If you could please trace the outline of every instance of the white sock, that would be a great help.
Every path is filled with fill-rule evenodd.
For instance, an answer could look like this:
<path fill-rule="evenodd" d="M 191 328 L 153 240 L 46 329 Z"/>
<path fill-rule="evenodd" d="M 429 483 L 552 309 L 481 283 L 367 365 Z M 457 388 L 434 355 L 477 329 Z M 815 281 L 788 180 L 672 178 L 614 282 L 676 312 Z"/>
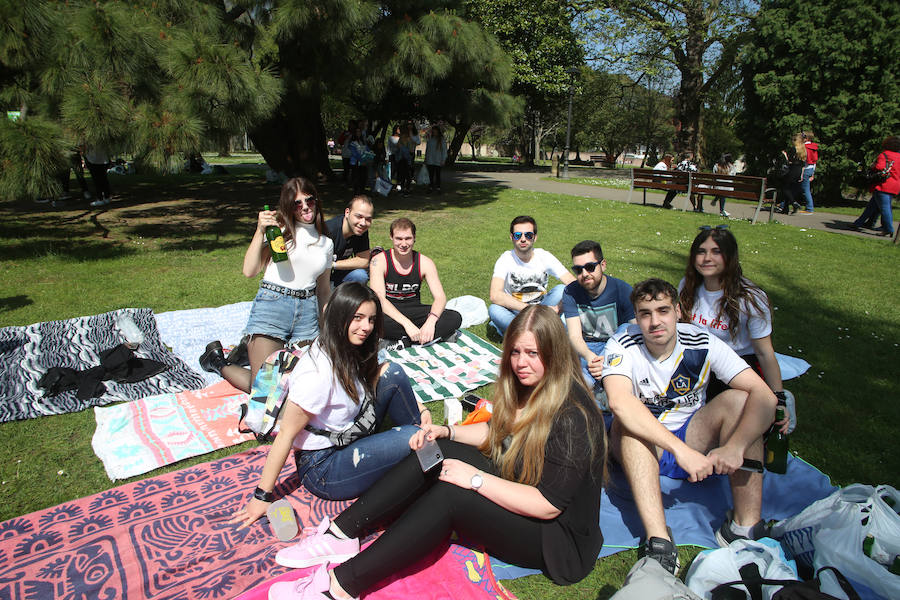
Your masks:
<path fill-rule="evenodd" d="M 732 533 L 739 536 L 748 537 L 750 533 L 753 526 L 742 526 L 738 525 L 732 520 L 730 524 L 730 529 Z"/>
<path fill-rule="evenodd" d="M 345 535 L 333 521 L 326 532 L 326 533 L 330 534 L 339 539 L 344 540 L 350 539 L 346 534 Z"/>

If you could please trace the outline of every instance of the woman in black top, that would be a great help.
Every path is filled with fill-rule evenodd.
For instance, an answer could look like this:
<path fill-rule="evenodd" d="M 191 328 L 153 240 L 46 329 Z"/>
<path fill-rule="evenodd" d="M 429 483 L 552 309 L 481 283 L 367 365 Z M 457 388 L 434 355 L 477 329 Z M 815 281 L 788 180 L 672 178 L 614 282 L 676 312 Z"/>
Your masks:
<path fill-rule="evenodd" d="M 602 546 L 599 510 L 606 455 L 606 441 L 602 418 L 584 383 L 578 361 L 557 313 L 545 306 L 528 306 L 512 321 L 505 338 L 491 422 L 456 427 L 426 425 L 409 440 L 415 450 L 429 440 L 438 439 L 445 460 L 424 474 L 414 454 L 402 461 L 332 522 L 323 521 L 316 534 L 278 553 L 277 562 L 298 565 L 323 564 L 313 575 L 299 581 L 273 584 L 270 594 L 278 595 L 280 586 L 292 591 L 294 598 L 311 597 L 352 598 L 427 554 L 456 531 L 464 544 L 478 546 L 501 560 L 527 568 L 540 569 L 555 582 L 563 585 L 578 582 L 591 571 Z M 384 533 L 369 547 L 357 554 L 348 550 L 348 542 L 392 520 Z M 329 573 L 327 562 L 338 562 L 352 556 Z"/>
<path fill-rule="evenodd" d="M 786 151 L 782 150 L 781 168 L 783 175 L 778 193 L 779 200 L 778 212 L 786 214 L 795 214 L 800 206 L 799 199 L 803 197 L 802 180 L 802 174 L 806 161 L 806 148 L 799 134 L 795 134 L 791 140 L 791 144 Z"/>

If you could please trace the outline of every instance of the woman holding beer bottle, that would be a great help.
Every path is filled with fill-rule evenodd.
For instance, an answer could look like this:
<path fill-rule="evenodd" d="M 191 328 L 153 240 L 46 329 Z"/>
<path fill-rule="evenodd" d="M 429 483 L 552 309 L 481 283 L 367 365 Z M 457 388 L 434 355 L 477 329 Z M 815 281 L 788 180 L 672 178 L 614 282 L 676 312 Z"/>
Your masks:
<path fill-rule="evenodd" d="M 277 210 L 264 210 L 259 213 L 256 230 L 244 257 L 242 272 L 246 277 L 254 277 L 264 272 L 244 333 L 249 338 L 246 346 L 250 369 L 245 368 L 226 359 L 220 341 L 210 343 L 200 358 L 200 366 L 210 372 L 216 372 L 237 388 L 249 393 L 257 371 L 270 354 L 290 344 L 314 339 L 318 335 L 321 313 L 330 293 L 330 270 L 333 260 L 333 244 L 328 236 L 315 185 L 304 177 L 291 178 L 283 185 Z M 266 229 L 274 226 L 281 230 L 287 259 L 278 261 L 280 241 L 267 239 Z M 229 356 L 242 353 L 237 348 Z M 276 255 L 273 260 L 273 243 L 276 247 Z"/>

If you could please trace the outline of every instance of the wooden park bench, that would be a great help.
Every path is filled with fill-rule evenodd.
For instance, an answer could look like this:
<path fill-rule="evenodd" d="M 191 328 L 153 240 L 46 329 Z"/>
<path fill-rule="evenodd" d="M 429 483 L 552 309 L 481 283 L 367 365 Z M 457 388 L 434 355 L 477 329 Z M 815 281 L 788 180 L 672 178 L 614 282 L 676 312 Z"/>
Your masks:
<path fill-rule="evenodd" d="M 673 190 L 686 195 L 681 208 L 687 210 L 688 200 L 692 194 L 696 194 L 756 201 L 757 207 L 751 223 L 755 224 L 764 203 L 770 203 L 768 220 L 772 220 L 777 195 L 774 189 L 766 188 L 766 179 L 762 177 L 739 175 L 727 175 L 708 173 L 673 171 L 660 171 L 649 169 L 633 169 L 629 203 L 634 188 L 644 188 L 644 204 L 646 204 L 646 189 Z"/>
<path fill-rule="evenodd" d="M 636 188 L 643 188 L 643 204 L 646 205 L 646 189 L 654 189 L 666 191 L 673 190 L 680 193 L 690 193 L 690 177 L 688 172 L 669 170 L 664 171 L 651 169 L 639 168 L 635 168 L 631 170 L 631 186 L 629 191 L 628 202 L 631 203 L 632 192 Z"/>

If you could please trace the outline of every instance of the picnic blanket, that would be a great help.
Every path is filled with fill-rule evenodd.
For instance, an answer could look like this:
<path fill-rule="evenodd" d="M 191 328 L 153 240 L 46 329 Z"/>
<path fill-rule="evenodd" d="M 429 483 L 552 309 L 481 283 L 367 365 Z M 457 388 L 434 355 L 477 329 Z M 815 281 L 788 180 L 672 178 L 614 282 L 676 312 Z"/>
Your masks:
<path fill-rule="evenodd" d="M 515 596 L 496 581 L 491 570 L 490 558 L 486 554 L 453 544 L 438 547 L 418 563 L 393 575 L 373 589 L 365 593 L 366 600 L 413 600 L 426 599 L 480 600 L 486 598 L 494 600 L 515 600 Z M 296 581 L 313 573 L 317 567 L 291 570 L 240 595 L 234 600 L 268 600 L 268 591 L 273 583 L 281 581 Z"/>
<path fill-rule="evenodd" d="M 501 351 L 496 347 L 468 331 L 460 330 L 458 339 L 454 342 L 441 342 L 423 346 L 417 345 L 400 350 L 384 350 L 379 353 L 379 360 L 390 360 L 400 365 L 410 378 L 413 390 L 419 402 L 428 402 L 460 397 L 467 391 L 495 382 L 498 373 Z"/>
<path fill-rule="evenodd" d="M 227 523 L 230 515 L 245 503 L 261 475 L 267 448 L 255 448 L 235 455 L 129 484 L 0 523 L 0 598 L 32 598 L 44 600 L 87 598 L 201 600 L 232 598 L 287 571 L 273 561 L 276 552 L 291 542 L 279 542 L 266 522 L 241 530 Z M 493 598 L 497 596 L 483 556 L 459 546 L 452 546 L 434 562 L 427 556 L 413 569 L 424 582 L 446 580 L 456 586 L 457 598 Z M 300 487 L 292 463 L 284 469 L 276 492 L 289 498 L 303 527 L 314 527 L 325 516 L 335 516 L 348 503 L 321 500 Z M 407 579 L 388 584 L 380 598 L 432 597 Z M 406 591 L 392 596 L 392 585 Z"/>
<path fill-rule="evenodd" d="M 184 361 L 204 379 L 206 385 L 211 385 L 222 380 L 217 374 L 205 372 L 199 365 L 199 357 L 211 341 L 218 340 L 227 348 L 238 344 L 248 319 L 252 302 L 248 301 L 211 308 L 188 309 L 164 312 L 155 315 L 161 339 L 171 348 L 173 353 Z"/>
<path fill-rule="evenodd" d="M 200 390 L 163 394 L 113 406 L 94 408 L 97 425 L 92 440 L 93 450 L 101 460 L 110 479 L 123 479 L 148 472 L 165 465 L 253 439 L 252 434 L 240 434 L 237 429 L 237 415 L 241 404 L 247 401 L 247 395 L 222 380 L 216 384 Z"/>
<path fill-rule="evenodd" d="M 102 314 L 58 321 L 43 322 L 21 327 L 8 327 L 0 329 L 0 422 L 80 411 L 92 406 L 105 405 L 116 401 L 133 400 L 153 395 L 203 387 L 203 380 L 182 361 L 165 349 L 160 339 L 152 311 L 147 308 L 119 310 Z M 124 340 L 116 324 L 116 317 L 121 314 L 128 314 L 144 335 L 144 340 L 135 352 L 136 356 L 161 362 L 168 367 L 162 373 L 135 383 L 104 382 L 107 392 L 96 398 L 77 399 L 75 389 L 47 397 L 37 382 L 51 367 L 64 367 L 83 370 L 100 365 L 100 352 L 121 344 Z"/>
<path fill-rule="evenodd" d="M 723 521 L 727 510 L 733 505 L 727 476 L 712 476 L 699 483 L 691 483 L 662 476 L 660 479 L 667 525 L 671 528 L 677 544 L 716 548 L 715 532 Z M 795 515 L 814 502 L 831 494 L 837 488 L 831 484 L 829 478 L 807 462 L 789 454 L 787 472 L 783 476 L 767 472 L 764 476 L 762 510 L 762 519 L 782 519 Z M 601 500 L 600 524 L 604 537 L 604 545 L 599 556 L 607 556 L 623 550 L 637 547 L 644 533 L 625 475 L 614 463 L 610 463 L 610 483 L 605 487 Z M 491 563 L 497 579 L 512 579 L 539 572 L 507 564 L 495 559 Z"/>

